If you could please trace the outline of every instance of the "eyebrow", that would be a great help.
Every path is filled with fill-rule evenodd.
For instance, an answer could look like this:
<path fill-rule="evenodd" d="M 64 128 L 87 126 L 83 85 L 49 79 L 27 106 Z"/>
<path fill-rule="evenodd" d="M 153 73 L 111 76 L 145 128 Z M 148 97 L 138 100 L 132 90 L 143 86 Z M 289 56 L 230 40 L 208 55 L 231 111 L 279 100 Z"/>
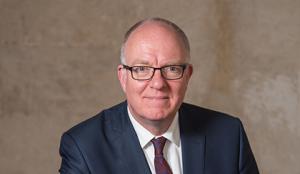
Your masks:
<path fill-rule="evenodd" d="M 138 65 L 142 65 L 151 66 L 149 61 L 145 60 L 137 60 L 133 61 L 133 62 L 131 66 Z M 169 62 L 165 64 L 160 67 L 172 65 L 177 65 L 188 64 L 185 62 Z"/>
<path fill-rule="evenodd" d="M 146 65 L 150 65 L 149 61 L 145 60 L 137 60 L 133 61 L 132 65 L 133 63 L 133 65 L 137 64 Z"/>

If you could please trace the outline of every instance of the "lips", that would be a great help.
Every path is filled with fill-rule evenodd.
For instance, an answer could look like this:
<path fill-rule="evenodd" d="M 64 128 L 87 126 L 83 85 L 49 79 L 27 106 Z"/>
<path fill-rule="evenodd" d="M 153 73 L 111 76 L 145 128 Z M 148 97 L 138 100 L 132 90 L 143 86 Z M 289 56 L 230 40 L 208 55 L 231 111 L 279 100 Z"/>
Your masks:
<path fill-rule="evenodd" d="M 147 96 L 143 98 L 145 103 L 149 110 L 151 108 L 162 109 L 168 107 L 170 103 L 170 97 L 166 96 Z"/>
<path fill-rule="evenodd" d="M 167 96 L 147 96 L 149 97 L 145 97 L 147 103 L 151 105 L 148 107 L 160 107 L 165 106 L 168 102 L 169 104 L 169 97 Z"/>
<path fill-rule="evenodd" d="M 169 99 L 169 97 L 167 96 L 146 96 L 145 98 L 149 99 L 158 100 L 165 99 Z"/>

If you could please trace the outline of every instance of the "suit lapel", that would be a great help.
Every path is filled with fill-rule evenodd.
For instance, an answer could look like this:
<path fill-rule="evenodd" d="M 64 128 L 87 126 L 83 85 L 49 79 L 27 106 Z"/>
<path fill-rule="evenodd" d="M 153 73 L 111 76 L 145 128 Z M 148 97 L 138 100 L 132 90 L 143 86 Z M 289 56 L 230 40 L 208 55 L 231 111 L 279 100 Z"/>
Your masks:
<path fill-rule="evenodd" d="M 125 102 L 120 108 L 118 117 L 114 117 L 117 119 L 110 122 L 109 126 L 111 130 L 106 134 L 110 140 L 112 146 L 115 150 L 118 162 L 116 163 L 121 165 L 115 167 L 119 167 L 120 173 L 129 174 L 151 174 L 151 171 L 149 167 L 143 151 L 140 145 L 138 138 L 130 121 L 127 111 L 127 103 Z M 205 135 L 201 129 L 201 114 L 194 115 L 194 113 L 190 112 L 188 108 L 184 108 L 184 103 L 179 112 L 180 135 L 182 147 L 183 174 L 204 174 L 205 152 Z"/>
<path fill-rule="evenodd" d="M 111 122 L 115 124 L 111 126 L 114 128 L 111 132 L 115 138 L 114 139 L 113 146 L 115 147 L 117 155 L 119 158 L 119 163 L 122 167 L 124 170 L 119 172 L 126 174 L 151 174 L 151 171 L 149 167 L 143 151 L 140 145 L 138 138 L 130 121 L 128 115 L 127 110 L 127 106 L 125 103 L 121 109 L 123 110 L 118 114 L 122 114 L 121 119 L 122 117 L 121 121 L 117 121 Z"/>
<path fill-rule="evenodd" d="M 183 170 L 183 174 L 202 174 L 204 173 L 205 151 L 205 136 L 203 132 L 199 129 L 200 125 L 195 125 L 200 123 L 194 119 L 193 113 L 189 113 L 186 109 L 180 108 L 179 113 L 180 135 L 182 146 L 182 152 Z"/>

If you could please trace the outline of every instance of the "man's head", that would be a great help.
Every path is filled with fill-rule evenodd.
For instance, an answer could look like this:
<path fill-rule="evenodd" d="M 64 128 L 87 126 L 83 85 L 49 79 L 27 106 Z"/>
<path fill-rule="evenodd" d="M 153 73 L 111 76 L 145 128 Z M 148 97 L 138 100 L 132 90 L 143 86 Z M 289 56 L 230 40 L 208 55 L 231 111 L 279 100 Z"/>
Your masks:
<path fill-rule="evenodd" d="M 128 39 L 132 32 L 145 23 L 150 22 L 155 22 L 167 25 L 168 26 L 173 29 L 181 40 L 184 45 L 185 49 L 186 50 L 188 55 L 186 56 L 189 60 L 190 58 L 190 47 L 188 39 L 185 33 L 177 25 L 172 22 L 162 18 L 149 18 L 142 20 L 133 25 L 125 34 L 121 49 L 120 60 L 122 64 L 126 64 L 125 59 L 125 46 Z"/>
<path fill-rule="evenodd" d="M 187 38 L 181 29 L 174 24 L 166 20 L 158 18 L 152 18 L 140 22 L 136 24 L 129 30 L 125 36 L 124 42 L 121 51 L 121 62 L 128 66 L 119 65 L 118 76 L 122 87 L 126 95 L 129 108 L 136 120 L 146 128 L 153 129 L 148 126 L 161 127 L 166 130 L 171 123 L 184 98 L 185 93 L 187 88 L 188 82 L 192 74 L 192 67 L 189 63 L 190 55 L 189 44 Z M 164 67 L 166 68 L 160 69 L 147 68 L 150 67 L 159 68 Z M 141 67 L 130 68 L 133 66 L 143 66 Z M 179 66 L 169 66 L 171 65 L 181 65 Z"/>

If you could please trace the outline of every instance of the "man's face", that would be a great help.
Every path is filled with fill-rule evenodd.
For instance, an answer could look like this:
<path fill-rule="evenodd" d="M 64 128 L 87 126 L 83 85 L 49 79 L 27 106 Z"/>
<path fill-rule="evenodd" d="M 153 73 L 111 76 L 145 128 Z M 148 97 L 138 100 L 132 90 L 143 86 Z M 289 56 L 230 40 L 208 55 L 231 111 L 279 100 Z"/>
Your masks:
<path fill-rule="evenodd" d="M 172 120 L 180 106 L 183 100 L 192 71 L 192 66 L 190 65 L 185 69 L 183 77 L 181 79 L 173 80 L 165 80 L 161 75 L 159 70 L 156 70 L 152 80 L 141 81 L 135 80 L 132 78 L 129 70 L 121 69 L 118 74 L 121 85 L 126 95 L 129 108 L 132 113 L 139 122 L 152 121 Z M 179 65 L 187 63 L 187 55 L 182 42 L 172 29 L 163 24 L 153 23 L 146 23 L 135 30 L 128 39 L 125 46 L 125 50 L 126 64 L 129 66 L 134 66 L 143 65 L 155 67 L 157 68 L 168 65 Z M 122 68 L 121 64 L 118 68 Z"/>

